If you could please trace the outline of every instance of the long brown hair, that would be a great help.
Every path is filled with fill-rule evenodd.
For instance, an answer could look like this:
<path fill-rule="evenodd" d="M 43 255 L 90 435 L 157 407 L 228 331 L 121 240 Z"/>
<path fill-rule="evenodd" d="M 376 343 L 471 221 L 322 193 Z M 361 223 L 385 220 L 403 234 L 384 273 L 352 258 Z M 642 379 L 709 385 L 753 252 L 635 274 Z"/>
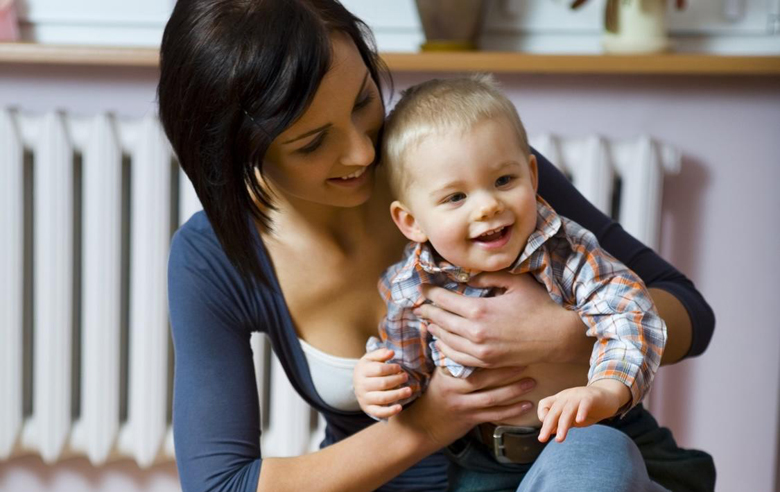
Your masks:
<path fill-rule="evenodd" d="M 367 26 L 335 0 L 179 0 L 164 30 L 160 56 L 160 80 L 157 91 L 162 124 L 183 169 L 191 181 L 210 222 L 228 258 L 245 279 L 268 283 L 256 254 L 258 245 L 253 242 L 252 217 L 266 227 L 271 225 L 266 211 L 274 209 L 272 201 L 256 180 L 255 171 L 263 173 L 263 159 L 271 142 L 306 111 L 331 63 L 331 32 L 346 33 L 353 40 L 378 88 L 387 72 L 378 56 L 372 34 Z"/>

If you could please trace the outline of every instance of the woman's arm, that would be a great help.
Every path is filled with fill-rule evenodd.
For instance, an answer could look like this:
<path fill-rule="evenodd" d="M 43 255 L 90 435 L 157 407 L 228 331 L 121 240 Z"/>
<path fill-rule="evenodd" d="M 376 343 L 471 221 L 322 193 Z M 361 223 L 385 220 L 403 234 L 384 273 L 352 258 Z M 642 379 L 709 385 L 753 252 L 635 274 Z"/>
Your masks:
<path fill-rule="evenodd" d="M 168 302 L 175 357 L 173 412 L 173 425 L 176 460 L 183 492 L 219 491 L 252 492 L 256 489 L 257 479 L 261 465 L 259 403 L 256 388 L 249 329 L 245 320 L 247 316 L 238 289 L 231 291 L 232 282 L 215 237 L 194 229 L 194 218 L 173 237 L 168 266 Z"/>
<path fill-rule="evenodd" d="M 379 422 L 341 441 L 314 453 L 294 458 L 264 459 L 257 488 L 258 492 L 271 490 L 275 492 L 309 490 L 341 492 L 357 492 L 374 490 L 428 455 L 440 449 L 464 434 L 476 424 L 486 421 L 500 421 L 514 418 L 531 410 L 532 405 L 520 402 L 532 383 L 522 378 L 522 368 L 505 368 L 479 372 L 467 380 L 450 377 L 438 372 L 434 374 L 425 393 L 411 405 L 385 423 Z"/>
<path fill-rule="evenodd" d="M 691 281 L 651 249 L 626 232 L 621 226 L 602 213 L 578 192 L 568 179 L 543 156 L 536 152 L 539 168 L 539 194 L 549 202 L 558 213 L 573 220 L 594 233 L 602 247 L 639 275 L 650 290 L 661 316 L 667 324 L 668 339 L 662 364 L 677 362 L 683 358 L 699 355 L 704 352 L 712 336 L 715 322 L 713 311 Z"/>
<path fill-rule="evenodd" d="M 214 237 L 187 229 L 177 232 L 172 244 L 168 272 L 170 316 L 175 352 L 173 423 L 178 471 L 184 492 L 211 491 L 238 492 L 302 490 L 371 491 L 423 458 L 465 433 L 477 422 L 515 417 L 531 409 L 520 401 L 534 384 L 523 378 L 521 369 L 509 368 L 481 372 L 480 377 L 465 381 L 435 374 L 425 395 L 387 424 L 377 423 L 343 441 L 318 452 L 294 458 L 261 459 L 259 408 L 250 343 L 251 320 L 264 320 L 265 314 L 252 312 L 256 308 L 223 257 Z"/>
<path fill-rule="evenodd" d="M 660 288 L 650 288 L 649 290 L 660 316 L 665 322 L 667 326 L 667 343 L 661 361 L 661 365 L 673 364 L 691 355 L 693 328 L 688 312 L 680 301 L 672 294 Z"/>

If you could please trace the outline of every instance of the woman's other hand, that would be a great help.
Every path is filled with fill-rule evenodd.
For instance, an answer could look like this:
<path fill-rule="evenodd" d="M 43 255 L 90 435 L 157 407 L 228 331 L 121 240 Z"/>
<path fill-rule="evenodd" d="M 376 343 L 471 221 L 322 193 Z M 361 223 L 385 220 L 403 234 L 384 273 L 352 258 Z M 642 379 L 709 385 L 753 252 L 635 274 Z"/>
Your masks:
<path fill-rule="evenodd" d="M 534 388 L 535 384 L 534 380 L 524 377 L 522 367 L 506 367 L 506 368 L 478 370 L 468 378 L 463 379 L 450 376 L 443 368 L 437 368 L 432 377 L 425 393 L 396 417 L 424 433 L 441 448 L 463 435 L 476 425 L 483 422 L 498 422 L 513 419 L 533 411 L 534 405 L 529 401 L 522 400 L 526 394 Z"/>
<path fill-rule="evenodd" d="M 503 272 L 479 274 L 470 284 L 475 287 L 497 289 L 496 297 L 480 298 L 466 297 L 439 287 L 424 286 L 424 294 L 435 304 L 425 304 L 416 309 L 415 313 L 430 321 L 429 331 L 438 339 L 437 346 L 447 356 L 454 361 L 467 366 L 487 368 L 527 365 L 544 362 L 586 362 L 592 349 L 592 340 L 585 337 L 586 328 L 575 312 L 567 310 L 553 301 L 544 287 L 529 274 L 517 275 Z"/>

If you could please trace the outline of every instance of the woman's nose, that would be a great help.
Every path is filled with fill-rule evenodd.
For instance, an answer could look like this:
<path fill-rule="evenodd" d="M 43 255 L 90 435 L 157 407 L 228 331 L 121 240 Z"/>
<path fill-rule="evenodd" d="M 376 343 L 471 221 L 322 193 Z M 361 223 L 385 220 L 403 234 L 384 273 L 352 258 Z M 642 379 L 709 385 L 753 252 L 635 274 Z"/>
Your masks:
<path fill-rule="evenodd" d="M 367 166 L 373 163 L 376 155 L 375 145 L 370 135 L 360 128 L 353 126 L 349 134 L 346 148 L 342 157 L 342 163 L 346 166 Z"/>
<path fill-rule="evenodd" d="M 481 221 L 487 220 L 503 212 L 504 208 L 503 203 L 491 194 L 488 194 L 480 199 L 475 209 L 474 220 Z"/>

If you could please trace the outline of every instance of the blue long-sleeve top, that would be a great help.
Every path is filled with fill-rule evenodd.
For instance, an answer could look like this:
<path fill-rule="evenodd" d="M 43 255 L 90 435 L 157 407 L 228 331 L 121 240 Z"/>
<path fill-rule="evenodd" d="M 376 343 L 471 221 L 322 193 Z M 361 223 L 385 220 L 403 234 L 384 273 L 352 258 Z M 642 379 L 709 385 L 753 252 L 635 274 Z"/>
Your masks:
<path fill-rule="evenodd" d="M 323 415 L 327 423 L 325 444 L 333 443 L 376 422 L 360 412 L 341 411 L 326 405 L 316 392 L 288 310 L 259 234 L 255 234 L 258 257 L 271 286 L 247 285 L 225 255 L 205 214 L 200 211 L 181 227 L 173 238 L 168 265 L 169 307 L 175 354 L 173 421 L 177 465 L 184 492 L 208 491 L 255 492 L 262 463 L 260 444 L 260 419 L 250 339 L 251 332 L 258 331 L 267 335 L 292 385 L 304 400 Z M 687 357 L 699 355 L 706 349 L 714 329 L 714 313 L 690 280 L 589 203 L 558 170 L 537 153 L 539 165 L 539 193 L 558 213 L 575 221 L 594 232 L 603 248 L 635 271 L 649 287 L 660 288 L 673 294 L 687 310 L 692 323 L 692 345 Z M 446 481 L 445 460 L 441 454 L 434 454 L 387 485 L 382 490 L 427 491 L 440 489 Z"/>

